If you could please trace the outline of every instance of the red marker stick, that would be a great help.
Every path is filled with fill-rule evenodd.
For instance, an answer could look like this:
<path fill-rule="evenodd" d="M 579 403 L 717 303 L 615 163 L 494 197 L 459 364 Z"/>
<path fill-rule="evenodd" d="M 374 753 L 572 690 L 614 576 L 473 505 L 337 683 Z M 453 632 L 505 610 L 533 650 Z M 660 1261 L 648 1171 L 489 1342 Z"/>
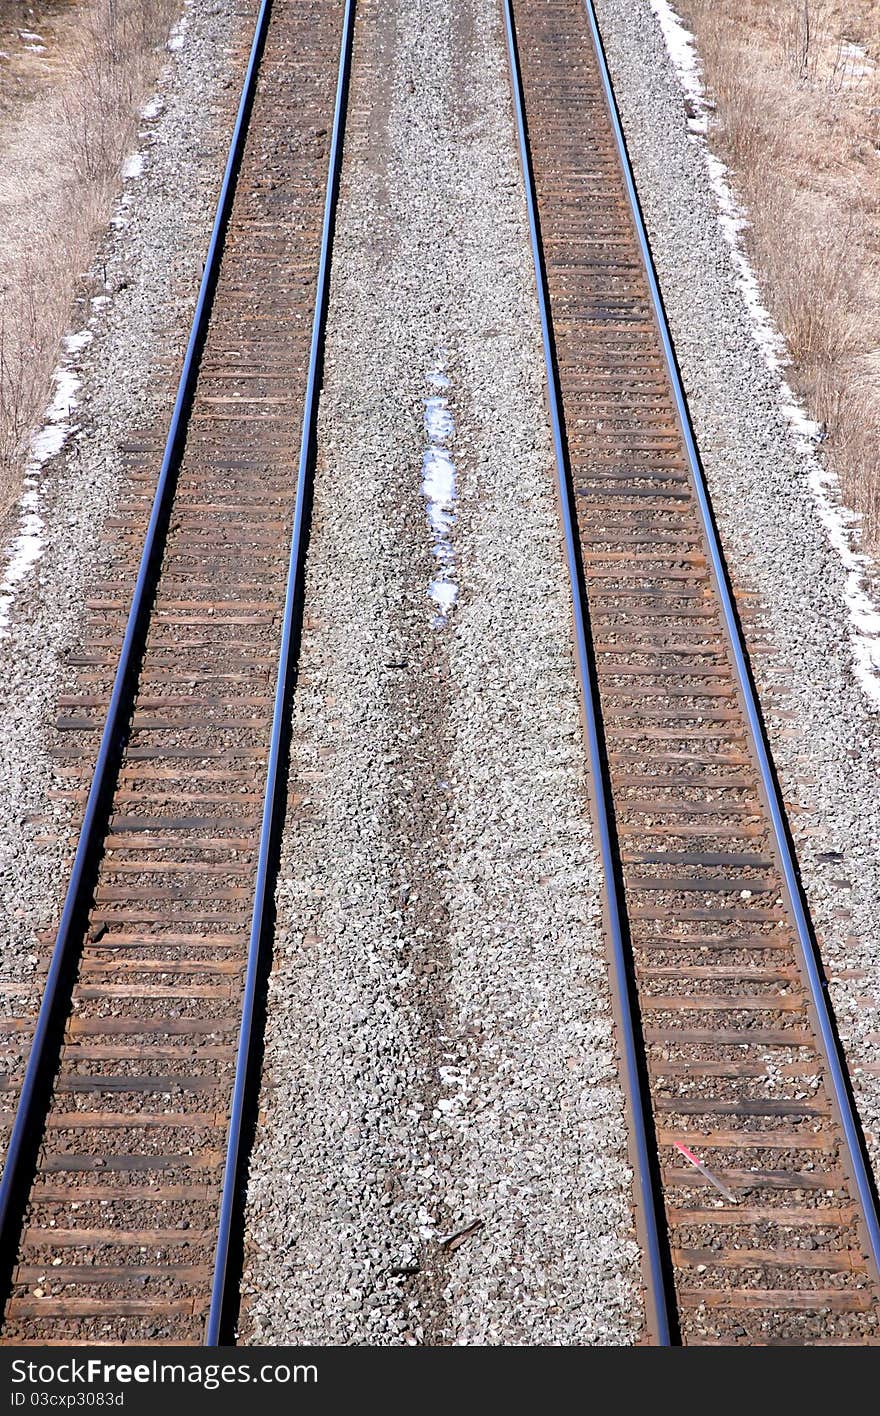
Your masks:
<path fill-rule="evenodd" d="M 730 1203 L 738 1204 L 737 1198 L 726 1185 L 704 1166 L 695 1154 L 682 1144 L 674 1142 L 675 1147 L 695 1169 L 697 1169 Z"/>

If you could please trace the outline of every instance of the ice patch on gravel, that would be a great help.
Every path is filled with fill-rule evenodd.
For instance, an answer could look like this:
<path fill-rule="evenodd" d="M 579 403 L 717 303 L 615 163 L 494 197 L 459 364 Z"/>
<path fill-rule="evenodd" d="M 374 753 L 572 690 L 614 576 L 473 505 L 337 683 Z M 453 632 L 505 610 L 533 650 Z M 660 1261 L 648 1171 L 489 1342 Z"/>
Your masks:
<path fill-rule="evenodd" d="M 6 551 L 6 559 L 0 586 L 0 638 L 7 636 L 11 607 L 16 593 L 32 568 L 40 558 L 45 547 L 43 518 L 40 511 L 39 476 L 44 464 L 59 453 L 74 428 L 72 414 L 76 407 L 80 379 L 70 364 L 92 339 L 91 331 L 85 330 L 64 338 L 63 347 L 67 358 L 58 365 L 53 375 L 54 393 L 47 409 L 43 425 L 32 437 L 29 457 L 24 476 L 24 491 L 19 501 L 19 522 L 17 531 Z"/>
<path fill-rule="evenodd" d="M 428 374 L 426 382 L 432 391 L 425 401 L 424 424 L 428 445 L 423 455 L 421 491 L 427 502 L 427 516 L 434 542 L 433 554 L 437 562 L 437 569 L 431 579 L 427 592 L 437 610 L 433 623 L 438 628 L 444 627 L 457 600 L 458 590 L 455 574 L 455 556 L 452 541 L 457 491 L 457 469 L 447 446 L 455 434 L 455 424 L 448 399 L 441 390 L 449 389 L 450 381 L 443 369 L 443 360 L 438 357 L 437 364 Z"/>
<path fill-rule="evenodd" d="M 123 179 L 134 179 L 138 178 L 142 175 L 144 168 L 144 156 L 142 152 L 136 151 L 126 158 L 121 169 Z"/>
<path fill-rule="evenodd" d="M 16 592 L 30 569 L 42 554 L 44 547 L 43 531 L 44 523 L 37 509 L 38 496 L 35 488 L 30 487 L 19 500 L 20 516 L 19 531 L 6 552 L 8 557 L 0 589 L 0 637 L 5 637 L 8 632 L 9 612 Z M 31 479 L 27 479 L 27 486 Z"/>
<path fill-rule="evenodd" d="M 807 481 L 828 539 L 846 570 L 844 597 L 850 624 L 850 645 L 856 678 L 870 703 L 880 709 L 880 609 L 871 598 L 867 586 L 867 572 L 873 567 L 869 557 L 855 548 L 852 531 L 860 519 L 839 502 L 839 478 L 813 454 L 820 437 L 820 427 L 807 415 L 782 372 L 791 361 L 782 338 L 761 298 L 758 280 L 744 249 L 740 235 L 749 223 L 730 186 L 727 167 L 712 152 L 708 143 L 708 104 L 694 38 L 667 0 L 650 0 L 651 8 L 659 24 L 669 54 L 689 103 L 689 129 L 702 148 L 713 192 L 717 200 L 719 223 L 731 253 L 740 291 L 750 318 L 753 333 L 768 368 L 777 378 L 782 411 L 797 434 L 807 467 Z"/>
<path fill-rule="evenodd" d="M 87 328 L 77 333 L 66 336 L 63 342 L 63 346 L 67 353 L 75 355 L 81 353 L 93 340 L 94 336 L 92 331 Z"/>

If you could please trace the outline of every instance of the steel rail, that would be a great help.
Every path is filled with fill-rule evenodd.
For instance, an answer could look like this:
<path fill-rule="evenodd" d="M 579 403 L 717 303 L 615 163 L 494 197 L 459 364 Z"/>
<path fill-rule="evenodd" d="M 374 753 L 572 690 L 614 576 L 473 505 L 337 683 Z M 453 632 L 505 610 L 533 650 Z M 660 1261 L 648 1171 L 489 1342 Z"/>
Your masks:
<path fill-rule="evenodd" d="M 193 318 L 122 645 L 68 885 L 9 1143 L 0 1188 L 0 1250 L 7 1251 L 13 1199 L 20 1181 L 23 1155 L 39 1121 L 36 1104 L 61 995 L 61 984 L 77 942 L 77 925 L 86 902 L 94 853 L 100 841 L 101 814 L 124 737 L 132 676 L 151 600 L 151 582 L 163 538 L 162 531 L 173 496 L 175 475 L 186 430 L 188 408 L 194 387 L 197 360 L 205 332 L 254 91 L 258 67 L 268 25 L 272 0 L 262 0 L 256 23 Z"/>
<path fill-rule="evenodd" d="M 241 1154 L 241 1139 L 249 1077 L 249 1065 L 258 980 L 266 930 L 266 908 L 279 803 L 283 744 L 288 705 L 295 621 L 300 605 L 305 547 L 304 522 L 312 474 L 319 395 L 319 374 L 329 293 L 332 244 L 340 177 L 356 0 L 347 0 L 344 13 L 316 295 L 304 407 L 291 546 L 258 859 L 258 867 L 248 951 L 245 990 L 234 1081 L 211 1300 L 204 1345 L 213 1347 L 220 1343 L 226 1305 L 228 1266 Z"/>
<path fill-rule="evenodd" d="M 870 1252 L 875 1267 L 880 1275 L 880 1223 L 869 1167 L 847 1085 L 846 1068 L 827 1000 L 799 878 L 749 668 L 724 561 L 714 523 L 709 497 L 662 299 L 593 1 L 584 0 L 597 60 L 649 287 L 721 604 L 724 621 L 757 760 L 762 788 L 765 794 L 808 987 L 827 1060 L 829 1077 L 848 1149 L 852 1175 L 857 1188 Z"/>
<path fill-rule="evenodd" d="M 587 730 L 588 749 L 593 785 L 600 853 L 604 878 L 605 910 L 619 1010 L 625 1093 L 629 1103 L 637 1185 L 644 1229 L 645 1267 L 648 1325 L 658 1346 L 673 1345 L 666 1267 L 666 1252 L 658 1214 L 660 1204 L 654 1182 L 654 1159 L 649 1134 L 650 1101 L 643 1086 L 638 1039 L 631 997 L 625 938 L 625 911 L 618 888 L 617 863 L 602 747 L 598 687 L 588 643 L 589 633 L 581 585 L 568 462 L 563 433 L 561 394 L 555 360 L 551 320 L 537 212 L 537 201 L 527 136 L 522 78 L 519 63 L 511 0 L 504 0 L 505 24 L 521 164 L 523 174 L 546 369 L 547 389 L 567 564 L 572 592 L 576 662 Z"/>

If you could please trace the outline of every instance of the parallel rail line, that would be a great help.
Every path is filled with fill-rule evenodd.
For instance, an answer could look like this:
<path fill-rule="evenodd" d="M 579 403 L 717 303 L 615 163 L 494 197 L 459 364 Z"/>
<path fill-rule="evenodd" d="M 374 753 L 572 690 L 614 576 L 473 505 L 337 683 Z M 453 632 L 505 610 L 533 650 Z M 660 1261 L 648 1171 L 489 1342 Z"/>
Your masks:
<path fill-rule="evenodd" d="M 592 0 L 504 0 L 511 74 L 540 303 L 566 551 L 573 589 L 576 645 L 606 885 L 605 909 L 627 1093 L 650 1341 L 662 1344 L 875 1343 L 880 1335 L 880 1231 L 870 1177 L 825 994 L 648 244 Z M 732 1203 L 683 1157 L 679 1144 L 696 1153 L 733 1197 Z"/>
<path fill-rule="evenodd" d="M 0 1225 L 8 1278 L 4 1342 L 218 1342 L 234 1321 L 235 1285 L 228 1282 L 255 1007 L 280 791 L 282 752 L 297 619 L 332 237 L 353 30 L 354 0 L 262 0 L 202 283 L 158 480 L 150 466 L 151 440 L 129 449 L 139 457 L 120 524 L 136 529 L 153 497 L 139 569 L 126 563 L 125 537 L 114 583 L 89 605 L 91 629 L 85 652 L 71 656 L 83 689 L 62 701 L 59 762 L 80 773 L 96 732 L 101 735 L 78 845 L 19 1094 L 0 1193 Z M 12 1018 L 4 1031 L 24 1041 L 27 1020 Z M 133 569 L 138 572 L 129 608 L 123 588 Z M 122 651 L 112 680 L 112 655 L 121 638 Z"/>

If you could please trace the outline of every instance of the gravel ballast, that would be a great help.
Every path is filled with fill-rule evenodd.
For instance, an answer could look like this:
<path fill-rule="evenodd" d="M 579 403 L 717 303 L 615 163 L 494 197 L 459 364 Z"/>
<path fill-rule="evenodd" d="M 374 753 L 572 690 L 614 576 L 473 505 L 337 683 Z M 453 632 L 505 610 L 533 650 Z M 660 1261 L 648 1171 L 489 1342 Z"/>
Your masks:
<path fill-rule="evenodd" d="M 751 660 L 798 851 L 805 890 L 830 982 L 829 991 L 850 1065 L 857 1104 L 876 1174 L 880 1168 L 880 964 L 878 958 L 880 879 L 880 807 L 876 786 L 880 761 L 880 717 L 854 674 L 846 596 L 846 569 L 831 543 L 809 483 L 816 474 L 816 457 L 783 409 L 779 374 L 769 369 L 743 296 L 707 169 L 703 142 L 689 135 L 685 97 L 649 0 L 597 0 L 596 8 L 727 562 L 744 614 Z"/>
<path fill-rule="evenodd" d="M 621 1091 L 617 1079 L 576 685 L 570 642 L 570 597 L 560 545 L 536 303 L 499 13 L 494 1 L 374 3 L 358 6 L 355 64 L 335 253 L 300 675 L 294 699 L 290 806 L 282 854 L 259 1129 L 249 1177 L 242 1339 L 258 1343 L 594 1344 L 635 1342 L 642 1324 Z"/>
<path fill-rule="evenodd" d="M 0 638 L 0 678 L 4 708 L 0 744 L 0 881 L 4 902 L 0 948 L 0 983 L 14 995 L 13 1011 L 19 1013 L 38 981 L 37 931 L 56 922 L 66 878 L 64 861 L 77 829 L 81 808 L 47 798 L 60 785 L 50 753 L 58 696 L 78 686 L 64 659 L 70 648 L 89 650 L 81 641 L 84 597 L 98 593 L 116 533 L 108 524 L 125 481 L 123 443 L 148 434 L 161 442 L 173 406 L 174 381 L 195 303 L 241 79 L 241 54 L 251 30 L 253 16 L 228 0 L 189 8 L 170 36 L 167 60 L 137 137 L 140 153 L 126 163 L 127 179 L 93 269 L 83 277 L 71 332 L 77 337 L 62 357 L 63 378 L 58 387 L 71 392 L 76 403 L 56 402 L 52 432 L 67 431 L 64 447 L 42 464 L 29 517 L 37 515 L 44 547 L 7 605 L 8 621 Z M 15 507 L 2 530 L 4 550 L 22 530 L 21 509 Z M 45 836 L 47 822 L 59 833 L 54 841 Z"/>

